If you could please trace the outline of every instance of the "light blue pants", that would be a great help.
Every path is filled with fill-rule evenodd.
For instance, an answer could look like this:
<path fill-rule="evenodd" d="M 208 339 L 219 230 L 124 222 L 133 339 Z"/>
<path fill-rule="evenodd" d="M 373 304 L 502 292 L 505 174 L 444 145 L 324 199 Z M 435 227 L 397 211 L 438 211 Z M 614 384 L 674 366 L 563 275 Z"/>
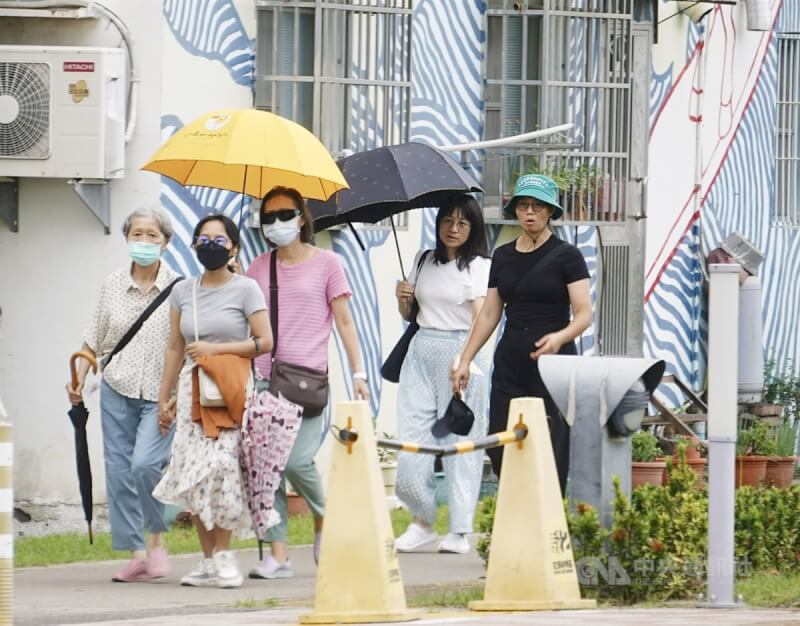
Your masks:
<path fill-rule="evenodd" d="M 453 395 L 450 379 L 450 370 L 454 357 L 460 353 L 467 338 L 467 332 L 420 329 L 412 340 L 400 373 L 397 422 L 399 439 L 429 445 L 449 445 L 463 440 L 483 437 L 487 431 L 487 405 L 488 401 L 487 358 L 479 354 L 474 361 L 484 375 L 472 374 L 464 399 L 475 415 L 473 427 L 466 437 L 451 434 L 439 440 L 430 432 L 434 422 L 442 416 Z M 449 529 L 450 533 L 470 533 L 473 529 L 473 518 L 480 490 L 484 453 L 480 451 L 442 458 L 448 485 Z M 433 456 L 400 452 L 398 456 L 398 467 L 396 493 L 416 518 L 432 525 L 436 516 L 436 489 Z"/>
<path fill-rule="evenodd" d="M 163 470 L 169 459 L 174 427 L 166 437 L 162 436 L 158 427 L 158 406 L 156 402 L 126 397 L 118 393 L 103 380 L 100 399 L 106 475 L 106 488 L 109 508 L 113 550 L 145 550 L 144 530 L 159 533 L 168 531 L 164 518 L 164 505 L 152 497 L 152 491 L 161 478 Z"/>
<path fill-rule="evenodd" d="M 320 430 L 321 426 L 321 416 L 302 419 L 300 428 L 293 446 L 279 487 L 275 495 L 274 508 L 281 518 L 280 523 L 268 530 L 266 538 L 267 542 L 286 542 L 288 535 L 288 501 L 286 487 L 287 477 L 296 492 L 305 499 L 314 517 L 322 517 L 324 510 L 324 489 L 320 475 L 315 463 L 314 458 L 321 444 Z M 258 381 L 257 386 L 259 390 L 269 389 L 268 381 Z"/>

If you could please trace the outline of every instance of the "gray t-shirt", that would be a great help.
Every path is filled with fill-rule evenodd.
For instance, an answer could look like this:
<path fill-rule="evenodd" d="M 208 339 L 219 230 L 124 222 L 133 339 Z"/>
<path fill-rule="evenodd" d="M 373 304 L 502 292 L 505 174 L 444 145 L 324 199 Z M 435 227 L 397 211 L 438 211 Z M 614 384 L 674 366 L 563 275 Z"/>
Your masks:
<path fill-rule="evenodd" d="M 186 342 L 190 343 L 195 341 L 192 298 L 192 285 L 197 281 L 197 314 L 200 340 L 216 343 L 242 341 L 251 336 L 247 320 L 253 313 L 267 309 L 263 293 L 254 280 L 240 275 L 234 275 L 223 287 L 213 288 L 203 287 L 199 282 L 200 278 L 192 278 L 179 282 L 174 288 L 169 298 L 170 306 L 181 313 L 180 330 Z"/>

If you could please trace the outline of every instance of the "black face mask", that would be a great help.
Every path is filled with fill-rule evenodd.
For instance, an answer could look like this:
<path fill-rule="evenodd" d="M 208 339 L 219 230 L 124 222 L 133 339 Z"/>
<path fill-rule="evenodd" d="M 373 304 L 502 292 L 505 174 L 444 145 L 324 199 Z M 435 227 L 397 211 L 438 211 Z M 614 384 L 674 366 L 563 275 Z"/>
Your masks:
<path fill-rule="evenodd" d="M 230 257 L 230 252 L 227 248 L 212 241 L 208 243 L 196 246 L 196 254 L 199 262 L 208 270 L 215 270 L 220 268 L 227 263 Z"/>

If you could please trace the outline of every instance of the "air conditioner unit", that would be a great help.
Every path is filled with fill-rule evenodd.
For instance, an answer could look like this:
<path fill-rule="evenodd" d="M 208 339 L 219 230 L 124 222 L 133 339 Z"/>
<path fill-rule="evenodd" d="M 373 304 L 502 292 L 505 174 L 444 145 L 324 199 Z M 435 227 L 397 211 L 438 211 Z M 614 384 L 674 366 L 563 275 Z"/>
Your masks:
<path fill-rule="evenodd" d="M 55 47 L 0 45 L 0 176 L 99 179 L 121 178 L 124 174 L 125 70 L 123 50 L 114 48 Z"/>

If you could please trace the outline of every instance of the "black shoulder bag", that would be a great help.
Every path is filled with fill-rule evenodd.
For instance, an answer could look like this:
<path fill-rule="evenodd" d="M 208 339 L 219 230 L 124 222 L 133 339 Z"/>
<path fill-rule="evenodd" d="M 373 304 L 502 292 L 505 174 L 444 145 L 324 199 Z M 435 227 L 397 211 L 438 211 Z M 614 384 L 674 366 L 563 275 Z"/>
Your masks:
<path fill-rule="evenodd" d="M 327 372 L 278 360 L 276 356 L 278 341 L 278 303 L 277 254 L 273 250 L 270 254 L 270 317 L 273 338 L 272 359 L 272 366 L 269 391 L 275 395 L 281 394 L 289 401 L 304 408 L 303 417 L 315 417 L 321 414 L 328 402 L 329 381 Z"/>
<path fill-rule="evenodd" d="M 167 298 L 176 284 L 184 278 L 182 276 L 177 278 L 166 287 L 144 310 L 113 349 L 109 355 L 102 360 L 102 369 L 106 368 L 114 356 L 124 349 L 127 345 L 139 331 L 144 323 L 151 315 Z"/>
<path fill-rule="evenodd" d="M 419 328 L 417 321 L 417 316 L 420 309 L 416 297 L 412 302 L 410 314 L 411 321 L 384 362 L 381 368 L 381 376 L 387 381 L 396 383 L 399 382 L 400 371 L 411 341 Z M 427 256 L 432 250 L 425 250 L 421 256 L 416 268 L 417 277 L 416 282 L 418 283 L 421 268 Z"/>

